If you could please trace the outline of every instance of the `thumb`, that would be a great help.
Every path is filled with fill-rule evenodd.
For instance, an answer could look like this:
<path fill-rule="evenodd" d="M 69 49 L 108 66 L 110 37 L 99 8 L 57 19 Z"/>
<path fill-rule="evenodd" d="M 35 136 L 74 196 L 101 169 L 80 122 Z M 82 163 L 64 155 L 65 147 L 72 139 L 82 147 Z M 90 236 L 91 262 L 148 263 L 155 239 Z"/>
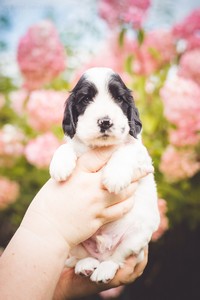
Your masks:
<path fill-rule="evenodd" d="M 107 147 L 101 147 L 93 149 L 89 151 L 84 154 L 79 158 L 77 163 L 80 169 L 87 172 L 96 172 L 100 170 L 108 161 L 110 158 L 112 154 L 116 149 L 116 146 L 111 146 Z"/>

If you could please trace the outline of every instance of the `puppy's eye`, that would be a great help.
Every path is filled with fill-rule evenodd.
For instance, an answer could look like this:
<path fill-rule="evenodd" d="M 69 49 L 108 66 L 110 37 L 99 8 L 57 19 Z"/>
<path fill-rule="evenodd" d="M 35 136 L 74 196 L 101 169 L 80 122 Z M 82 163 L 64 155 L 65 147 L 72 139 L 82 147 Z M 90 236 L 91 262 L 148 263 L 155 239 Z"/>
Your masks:
<path fill-rule="evenodd" d="M 84 96 L 83 98 L 82 96 L 81 103 L 86 104 L 87 104 L 92 101 L 92 98 L 88 96 Z"/>
<path fill-rule="evenodd" d="M 122 104 L 124 100 L 122 96 L 118 96 L 117 99 L 118 103 L 121 104 Z"/>

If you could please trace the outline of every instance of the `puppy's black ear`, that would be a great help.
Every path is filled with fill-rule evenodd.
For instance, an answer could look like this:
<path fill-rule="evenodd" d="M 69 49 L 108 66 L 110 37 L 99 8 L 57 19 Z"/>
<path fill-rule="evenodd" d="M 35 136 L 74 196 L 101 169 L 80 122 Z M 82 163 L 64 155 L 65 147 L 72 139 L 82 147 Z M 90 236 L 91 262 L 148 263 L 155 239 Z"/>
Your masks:
<path fill-rule="evenodd" d="M 78 117 L 75 107 L 74 103 L 74 99 L 75 97 L 73 93 L 69 96 L 69 97 L 66 102 L 64 114 L 62 125 L 63 129 L 65 135 L 68 135 L 72 139 L 75 134 L 76 130 L 76 126 Z"/>
<path fill-rule="evenodd" d="M 135 138 L 137 138 L 137 136 L 140 132 L 142 128 L 142 124 L 140 119 L 139 117 L 139 113 L 137 109 L 134 104 L 134 102 L 129 108 L 128 113 L 128 117 L 130 129 L 129 133 Z"/>

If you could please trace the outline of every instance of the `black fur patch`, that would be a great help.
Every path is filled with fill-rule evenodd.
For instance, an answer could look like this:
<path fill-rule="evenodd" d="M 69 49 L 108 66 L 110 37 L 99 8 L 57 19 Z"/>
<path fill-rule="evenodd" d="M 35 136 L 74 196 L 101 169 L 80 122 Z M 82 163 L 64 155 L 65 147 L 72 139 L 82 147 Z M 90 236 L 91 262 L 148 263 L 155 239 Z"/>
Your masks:
<path fill-rule="evenodd" d="M 138 133 L 141 131 L 142 125 L 141 121 L 140 120 L 138 111 L 136 107 L 135 106 L 134 100 L 132 96 L 131 92 L 126 86 L 119 75 L 117 74 L 113 74 L 112 76 L 111 74 L 111 79 L 109 80 L 108 89 L 111 95 L 114 100 L 121 108 L 123 112 L 127 117 L 129 121 L 130 131 L 129 130 L 130 135 L 131 135 L 136 138 Z"/>
<path fill-rule="evenodd" d="M 98 92 L 94 84 L 87 80 L 84 75 L 83 75 L 78 82 L 72 91 L 71 94 L 66 102 L 63 121 L 63 127 L 64 133 L 72 138 L 74 135 L 76 131 L 76 127 L 78 119 L 78 116 L 84 113 L 87 106 L 94 98 Z"/>

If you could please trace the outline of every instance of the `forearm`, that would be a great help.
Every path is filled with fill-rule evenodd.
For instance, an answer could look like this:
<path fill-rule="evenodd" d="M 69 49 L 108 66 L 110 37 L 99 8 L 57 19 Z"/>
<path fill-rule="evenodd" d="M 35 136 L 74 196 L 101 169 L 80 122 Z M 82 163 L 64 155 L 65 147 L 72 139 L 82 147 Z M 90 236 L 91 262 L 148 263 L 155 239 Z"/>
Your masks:
<path fill-rule="evenodd" d="M 28 300 L 26 299 L 35 300 L 47 300 L 53 298 L 54 291 L 68 253 L 67 244 L 58 237 L 52 233 L 52 238 L 46 237 L 44 235 L 46 230 L 45 223 L 41 229 L 41 236 L 38 232 L 23 226 L 20 226 L 0 259 L 0 299 L 6 300 L 13 299 L 13 295 L 17 300 Z"/>

